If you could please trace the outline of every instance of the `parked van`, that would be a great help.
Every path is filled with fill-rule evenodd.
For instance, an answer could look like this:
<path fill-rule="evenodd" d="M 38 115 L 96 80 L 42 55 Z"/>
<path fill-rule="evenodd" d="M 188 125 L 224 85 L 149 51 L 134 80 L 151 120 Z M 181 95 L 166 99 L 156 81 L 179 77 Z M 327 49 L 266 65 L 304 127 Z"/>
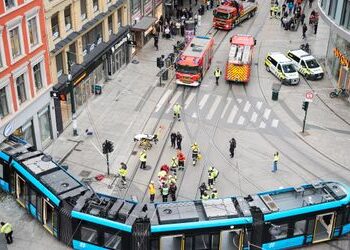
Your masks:
<path fill-rule="evenodd" d="M 299 49 L 297 50 L 292 50 L 288 51 L 287 56 L 289 58 L 292 60 L 296 68 L 299 72 L 301 74 L 307 79 L 314 80 L 322 79 L 324 76 L 324 72 L 322 68 L 315 58 L 311 55 L 304 51 L 304 50 Z"/>
<path fill-rule="evenodd" d="M 265 60 L 265 64 L 266 68 L 267 71 L 272 73 L 273 74 L 279 79 L 280 79 L 283 84 L 288 84 L 295 85 L 299 83 L 300 81 L 299 75 L 292 61 L 283 54 L 280 52 L 272 52 L 267 55 L 267 56 Z"/>

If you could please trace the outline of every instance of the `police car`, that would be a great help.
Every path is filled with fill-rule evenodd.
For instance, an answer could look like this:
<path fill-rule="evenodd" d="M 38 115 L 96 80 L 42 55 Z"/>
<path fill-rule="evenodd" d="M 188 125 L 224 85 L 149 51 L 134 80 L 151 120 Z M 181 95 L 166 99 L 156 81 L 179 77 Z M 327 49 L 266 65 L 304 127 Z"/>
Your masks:
<path fill-rule="evenodd" d="M 321 66 L 320 65 L 313 56 L 304 51 L 304 50 L 299 49 L 297 50 L 292 50 L 288 51 L 287 56 L 289 58 L 292 60 L 296 68 L 299 72 L 301 74 L 306 78 L 312 80 L 322 79 L 324 76 L 324 72 Z"/>
<path fill-rule="evenodd" d="M 287 84 L 294 85 L 298 84 L 300 81 L 299 75 L 292 61 L 283 54 L 280 52 L 272 52 L 267 55 L 267 56 L 265 60 L 265 64 L 266 68 L 267 71 L 272 73 L 273 74 L 279 79 L 280 79 L 283 84 Z"/>

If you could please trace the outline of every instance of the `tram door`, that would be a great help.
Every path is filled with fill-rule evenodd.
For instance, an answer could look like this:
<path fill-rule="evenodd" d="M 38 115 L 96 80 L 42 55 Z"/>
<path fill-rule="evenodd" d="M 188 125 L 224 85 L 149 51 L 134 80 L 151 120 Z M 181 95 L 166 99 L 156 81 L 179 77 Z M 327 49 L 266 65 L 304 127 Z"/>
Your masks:
<path fill-rule="evenodd" d="M 243 241 L 244 235 L 242 229 L 238 229 L 240 230 L 229 230 L 221 231 L 220 236 L 220 250 L 242 250 L 243 248 Z"/>
<path fill-rule="evenodd" d="M 316 243 L 329 240 L 331 237 L 333 231 L 335 214 L 333 211 L 332 213 L 328 213 L 320 215 L 317 215 L 314 228 L 313 243 Z"/>
<path fill-rule="evenodd" d="M 52 234 L 54 233 L 54 225 L 55 217 L 54 219 L 55 214 L 54 212 L 54 208 L 49 202 L 44 199 L 43 200 L 43 224 L 46 229 Z"/>
<path fill-rule="evenodd" d="M 165 236 L 160 238 L 160 250 L 184 250 L 184 235 L 181 234 L 179 235 Z"/>
<path fill-rule="evenodd" d="M 25 188 L 26 184 L 25 180 L 18 175 L 16 175 L 16 199 L 19 204 L 24 207 L 25 207 Z"/>

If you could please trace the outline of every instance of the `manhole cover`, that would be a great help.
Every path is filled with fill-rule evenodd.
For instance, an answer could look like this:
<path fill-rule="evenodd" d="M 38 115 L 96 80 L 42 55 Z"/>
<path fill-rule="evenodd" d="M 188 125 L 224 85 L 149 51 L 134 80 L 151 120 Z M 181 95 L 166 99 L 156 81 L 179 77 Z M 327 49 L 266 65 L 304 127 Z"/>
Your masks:
<path fill-rule="evenodd" d="M 84 177 L 88 177 L 91 173 L 91 171 L 82 170 L 79 175 L 79 176 Z"/>
<path fill-rule="evenodd" d="M 137 153 L 137 151 L 133 151 L 132 150 L 131 155 L 136 155 Z"/>
<path fill-rule="evenodd" d="M 135 60 L 132 60 L 133 65 L 134 64 L 138 64 L 140 62 L 138 61 L 134 59 Z"/>

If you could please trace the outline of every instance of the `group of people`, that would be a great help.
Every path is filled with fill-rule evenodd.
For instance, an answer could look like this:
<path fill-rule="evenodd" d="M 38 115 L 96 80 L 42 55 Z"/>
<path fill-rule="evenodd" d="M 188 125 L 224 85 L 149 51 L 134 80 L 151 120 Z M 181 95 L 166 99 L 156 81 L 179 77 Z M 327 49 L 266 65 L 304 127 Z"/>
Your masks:
<path fill-rule="evenodd" d="M 200 198 L 203 200 L 213 199 L 217 199 L 218 198 L 218 194 L 217 190 L 214 186 L 216 183 L 217 177 L 219 176 L 219 172 L 215 167 L 211 167 L 211 165 L 208 169 L 208 184 L 207 184 L 204 182 L 201 184 L 199 188 L 200 192 Z"/>

